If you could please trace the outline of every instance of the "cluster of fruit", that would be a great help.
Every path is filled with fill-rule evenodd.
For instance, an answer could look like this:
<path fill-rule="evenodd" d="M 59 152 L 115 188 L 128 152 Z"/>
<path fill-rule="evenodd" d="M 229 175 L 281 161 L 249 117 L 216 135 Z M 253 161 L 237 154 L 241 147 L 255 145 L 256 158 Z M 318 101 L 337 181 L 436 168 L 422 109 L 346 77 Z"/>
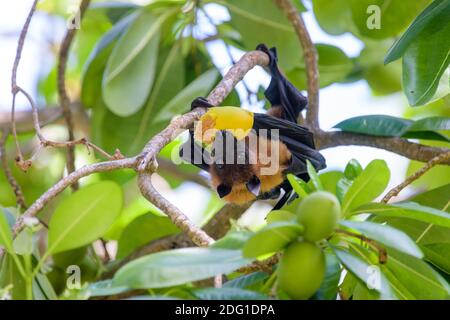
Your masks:
<path fill-rule="evenodd" d="M 329 238 L 335 229 L 338 221 L 341 216 L 341 207 L 337 198 L 331 193 L 323 191 L 318 191 L 308 195 L 299 204 L 296 212 L 297 218 L 297 222 L 303 226 L 304 230 L 301 237 L 288 245 L 284 251 L 277 270 L 278 274 L 278 284 L 280 288 L 293 299 L 307 299 L 313 295 L 320 287 L 325 275 L 326 263 L 324 254 L 321 248 L 316 244 L 322 240 Z"/>

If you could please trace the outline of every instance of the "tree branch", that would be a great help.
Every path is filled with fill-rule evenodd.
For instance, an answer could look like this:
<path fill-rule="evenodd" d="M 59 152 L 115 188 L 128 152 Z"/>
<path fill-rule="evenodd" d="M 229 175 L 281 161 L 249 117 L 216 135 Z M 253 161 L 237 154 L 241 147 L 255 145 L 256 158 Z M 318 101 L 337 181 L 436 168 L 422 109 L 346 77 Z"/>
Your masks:
<path fill-rule="evenodd" d="M 60 105 L 63 111 L 63 116 L 64 116 L 68 132 L 68 140 L 72 141 L 75 139 L 73 122 L 70 107 L 70 101 L 66 89 L 65 74 L 68 56 L 71 44 L 75 36 L 78 26 L 75 26 L 75 23 L 71 23 L 73 27 L 68 29 L 62 41 L 60 48 L 58 60 L 57 75 L 57 85 Z M 67 148 L 67 168 L 68 174 L 72 173 L 75 169 L 75 149 L 74 145 L 69 145 Z M 91 0 L 82 0 L 79 9 L 79 20 L 81 20 Z M 78 189 L 78 182 L 76 182 L 71 186 L 74 191 Z"/>
<path fill-rule="evenodd" d="M 308 98 L 308 106 L 306 118 L 306 125 L 314 132 L 320 130 L 319 122 L 318 118 L 319 114 L 319 83 L 318 58 L 316 49 L 313 43 L 303 20 L 300 14 L 290 0 L 274 0 L 276 4 L 280 7 L 292 25 L 298 37 L 303 50 L 306 71 Z"/>
<path fill-rule="evenodd" d="M 448 148 L 433 147 L 411 142 L 406 139 L 395 137 L 382 137 L 359 134 L 338 131 L 332 132 L 324 132 L 322 131 L 314 134 L 317 149 L 323 149 L 341 146 L 351 145 L 366 146 L 387 150 L 406 157 L 410 159 L 423 162 L 427 162 L 443 153 L 449 152 Z M 447 160 L 442 163 L 449 165 L 450 164 L 450 160 Z"/>
<path fill-rule="evenodd" d="M 450 151 L 441 154 L 435 157 L 429 161 L 426 165 L 416 172 L 408 177 L 405 181 L 401 183 L 389 191 L 383 198 L 381 202 L 388 203 L 391 198 L 397 196 L 405 187 L 409 185 L 413 182 L 418 179 L 437 164 L 443 163 L 450 160 Z"/>
<path fill-rule="evenodd" d="M 134 169 L 140 172 L 139 181 L 139 185 L 144 195 L 151 200 L 164 211 L 176 223 L 181 224 L 182 230 L 186 230 L 188 234 L 194 237 L 192 240 L 199 244 L 210 242 L 211 238 L 205 233 L 185 219 L 185 215 L 180 215 L 180 211 L 172 205 L 157 192 L 151 184 L 150 177 L 152 172 L 157 169 L 156 156 L 162 148 L 176 137 L 180 132 L 180 130 L 189 128 L 206 110 L 198 108 L 181 116 L 174 118 L 167 127 L 148 142 L 139 156 L 125 159 L 101 162 L 85 166 L 76 170 L 62 179 L 47 191 L 27 209 L 23 215 L 18 218 L 13 228 L 13 234 L 15 237 L 24 225 L 24 218 L 36 216 L 39 211 L 49 202 L 69 186 L 83 177 L 98 172 L 106 172 L 120 169 L 129 168 Z M 253 51 L 245 54 L 228 72 L 221 81 L 208 96 L 210 102 L 217 105 L 229 94 L 236 84 L 243 78 L 246 73 L 256 65 L 267 65 L 269 61 L 268 57 L 265 53 L 258 51 Z M 36 108 L 33 108 L 33 118 L 35 126 L 37 122 L 39 128 Z M 4 250 L 0 248 L 0 258 L 3 254 Z M 62 144 L 76 143 L 68 141 Z M 144 171 L 138 170 L 143 167 Z M 149 162 L 153 165 L 148 166 Z"/>

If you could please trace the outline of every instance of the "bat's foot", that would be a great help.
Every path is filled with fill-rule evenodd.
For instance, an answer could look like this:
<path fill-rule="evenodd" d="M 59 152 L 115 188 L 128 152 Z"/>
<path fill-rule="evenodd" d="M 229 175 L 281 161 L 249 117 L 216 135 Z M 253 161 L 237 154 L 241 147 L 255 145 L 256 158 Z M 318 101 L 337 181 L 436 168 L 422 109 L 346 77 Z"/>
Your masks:
<path fill-rule="evenodd" d="M 192 101 L 191 106 L 191 110 L 192 110 L 199 107 L 202 108 L 208 108 L 213 107 L 213 105 L 209 103 L 209 102 L 206 98 L 202 97 L 198 97 Z"/>

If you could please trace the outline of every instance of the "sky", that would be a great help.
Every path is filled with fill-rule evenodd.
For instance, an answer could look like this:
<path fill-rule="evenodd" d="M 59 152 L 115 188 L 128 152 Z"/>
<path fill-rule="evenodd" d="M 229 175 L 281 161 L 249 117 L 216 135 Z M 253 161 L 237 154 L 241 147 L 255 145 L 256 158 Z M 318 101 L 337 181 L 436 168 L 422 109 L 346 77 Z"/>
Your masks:
<path fill-rule="evenodd" d="M 329 130 L 336 124 L 345 119 L 359 115 L 376 114 L 383 114 L 395 116 L 401 116 L 404 110 L 401 106 L 407 106 L 406 98 L 400 93 L 385 97 L 373 97 L 367 84 L 363 80 L 350 84 L 335 84 L 320 90 L 320 122 L 322 129 Z M 48 42 L 60 40 L 64 33 L 64 24 L 59 21 L 50 21 L 46 15 L 38 12 L 33 18 L 25 45 L 18 73 L 18 83 L 36 98 L 36 80 L 39 76 L 48 71 L 50 63 Z M 16 50 L 18 35 L 28 13 L 32 0 L 22 0 L 18 1 L 0 1 L 0 111 L 10 110 L 11 101 L 10 87 L 11 83 L 11 70 Z M 391 171 L 390 188 L 403 181 L 409 161 L 402 157 L 386 151 L 367 147 L 346 146 L 325 150 L 323 154 L 327 160 L 327 170 L 343 169 L 348 161 L 355 158 L 364 166 L 374 159 L 385 159 Z M 303 13 L 303 17 L 314 42 L 328 43 L 339 47 L 350 57 L 357 56 L 362 48 L 362 43 L 350 34 L 339 36 L 330 36 L 323 32 L 315 21 L 311 12 Z M 182 209 L 190 212 L 194 217 L 201 207 L 205 206 L 208 193 L 204 188 L 187 182 L 175 191 L 168 191 L 167 197 Z M 212 41 L 207 44 L 207 48 L 211 54 L 214 62 L 223 74 L 230 68 L 231 62 L 221 41 Z M 260 84 L 267 86 L 270 80 L 267 74 L 258 67 L 248 73 L 244 80 L 252 90 L 256 90 Z M 229 18 L 228 12 L 218 5 L 210 4 L 205 8 L 216 23 Z M 201 31 L 207 34 L 214 34 L 214 28 L 200 15 Z M 29 108 L 25 100 L 21 96 L 17 102 L 17 108 L 22 110 Z M 233 58 L 237 61 L 244 52 L 237 49 L 232 51 Z M 237 88 L 241 98 L 245 96 L 244 87 L 240 84 Z M 192 203 L 193 198 L 203 205 L 186 205 L 186 203 Z M 248 104 L 244 107 L 252 109 Z"/>

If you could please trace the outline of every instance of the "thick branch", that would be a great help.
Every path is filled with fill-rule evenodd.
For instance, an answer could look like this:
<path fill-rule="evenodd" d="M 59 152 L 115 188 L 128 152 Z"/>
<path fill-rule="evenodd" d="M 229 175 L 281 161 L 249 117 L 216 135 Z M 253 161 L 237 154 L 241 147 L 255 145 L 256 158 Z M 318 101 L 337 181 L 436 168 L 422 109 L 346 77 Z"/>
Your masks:
<path fill-rule="evenodd" d="M 427 162 L 439 155 L 448 151 L 448 148 L 433 147 L 411 142 L 405 139 L 396 137 L 382 137 L 335 131 L 337 132 L 320 132 L 315 134 L 316 147 L 319 149 L 323 149 L 348 145 L 367 146 L 387 150 L 406 157 L 410 159 L 423 162 Z M 442 163 L 450 165 L 450 160 L 447 160 Z"/>
<path fill-rule="evenodd" d="M 318 58 L 316 49 L 313 43 L 303 20 L 301 16 L 291 1 L 292 0 L 274 0 L 277 5 L 281 8 L 288 19 L 291 23 L 298 37 L 303 49 L 303 54 L 305 63 L 307 83 L 308 99 L 308 108 L 306 118 L 306 124 L 314 131 L 318 131 L 320 127 L 318 119 L 319 107 L 319 83 Z"/>
<path fill-rule="evenodd" d="M 63 115 L 67 126 L 68 134 L 68 139 L 72 141 L 75 139 L 74 134 L 74 129 L 70 106 L 70 101 L 66 89 L 65 74 L 69 50 L 77 30 L 77 26 L 73 23 L 71 28 L 69 28 L 61 44 L 58 61 L 57 76 L 57 85 L 60 105 L 63 111 Z M 71 145 L 67 147 L 67 170 L 70 175 L 75 169 L 75 146 Z M 91 0 L 82 0 L 79 9 L 79 20 L 81 20 Z M 73 191 L 74 190 L 78 189 L 78 182 L 75 182 L 72 186 Z"/>

